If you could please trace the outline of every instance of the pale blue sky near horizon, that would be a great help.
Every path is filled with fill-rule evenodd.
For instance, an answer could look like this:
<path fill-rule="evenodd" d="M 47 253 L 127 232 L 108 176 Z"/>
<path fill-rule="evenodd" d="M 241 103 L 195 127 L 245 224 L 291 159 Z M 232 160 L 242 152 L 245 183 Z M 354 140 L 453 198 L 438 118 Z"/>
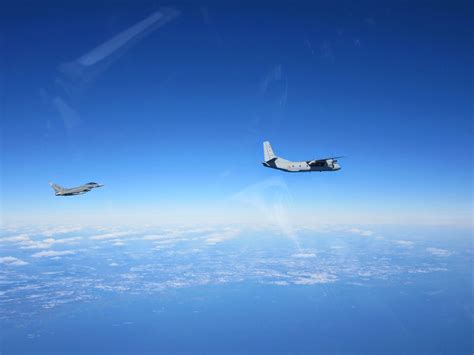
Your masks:
<path fill-rule="evenodd" d="M 301 210 L 309 216 L 324 212 L 326 218 L 344 223 L 349 215 L 364 216 L 360 223 L 383 221 L 402 224 L 414 220 L 472 225 L 472 93 L 472 4 L 465 2 L 351 2 L 339 1 L 330 4 L 277 2 L 253 4 L 176 2 L 173 7 L 180 11 L 179 16 L 107 58 L 107 62 L 83 74 L 64 74 L 64 63 L 70 63 L 160 9 L 152 2 L 129 3 L 55 2 L 40 3 L 20 2 L 6 6 L 0 17 L 4 25 L 0 39 L 2 155 L 2 220 L 54 220 L 55 216 L 96 215 L 106 212 L 109 217 L 126 213 L 151 213 L 156 210 L 182 218 L 195 213 L 212 223 L 213 213 L 220 213 L 219 221 L 234 213 L 242 191 L 271 205 L 273 192 L 292 216 Z M 270 140 L 277 154 L 293 160 L 343 155 L 341 171 L 334 173 L 287 174 L 262 167 L 262 141 Z M 55 197 L 47 181 L 68 187 L 94 180 L 107 186 L 83 196 L 64 199 Z M 258 202 L 241 205 L 242 218 L 258 209 Z"/>

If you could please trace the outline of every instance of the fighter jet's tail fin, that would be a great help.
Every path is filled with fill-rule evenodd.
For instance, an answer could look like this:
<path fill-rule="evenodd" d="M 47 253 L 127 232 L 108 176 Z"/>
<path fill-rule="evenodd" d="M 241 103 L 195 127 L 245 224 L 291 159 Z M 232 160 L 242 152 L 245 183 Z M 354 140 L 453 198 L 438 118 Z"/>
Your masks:
<path fill-rule="evenodd" d="M 276 157 L 271 146 L 270 142 L 266 141 L 263 143 L 264 155 L 264 161 L 267 162 L 275 159 Z"/>
<path fill-rule="evenodd" d="M 56 193 L 59 192 L 63 192 L 64 190 L 65 189 L 60 186 L 51 182 L 49 182 L 50 186 L 53 188 Z"/>

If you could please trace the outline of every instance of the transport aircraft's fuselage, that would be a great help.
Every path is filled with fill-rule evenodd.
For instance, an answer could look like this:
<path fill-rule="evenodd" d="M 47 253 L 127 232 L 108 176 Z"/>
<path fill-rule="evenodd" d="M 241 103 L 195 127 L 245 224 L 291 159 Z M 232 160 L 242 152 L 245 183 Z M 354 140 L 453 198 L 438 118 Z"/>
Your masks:
<path fill-rule="evenodd" d="M 340 165 L 330 159 L 325 161 L 319 162 L 320 161 L 310 164 L 305 161 L 296 162 L 288 161 L 281 158 L 277 158 L 272 160 L 261 163 L 266 167 L 272 168 L 289 172 L 305 172 L 320 171 L 318 172 L 327 171 L 335 171 L 340 170 Z"/>

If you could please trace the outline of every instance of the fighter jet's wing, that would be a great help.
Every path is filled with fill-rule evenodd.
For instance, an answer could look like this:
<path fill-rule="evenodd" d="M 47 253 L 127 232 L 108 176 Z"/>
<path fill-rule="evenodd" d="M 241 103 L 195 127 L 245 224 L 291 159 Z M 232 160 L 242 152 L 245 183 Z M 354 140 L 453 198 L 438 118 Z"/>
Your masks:
<path fill-rule="evenodd" d="M 76 194 L 80 194 L 88 192 L 92 190 L 92 189 L 88 187 L 84 187 L 82 188 L 78 188 L 73 190 L 72 192 Z"/>
<path fill-rule="evenodd" d="M 339 156 L 335 157 L 330 157 L 321 159 L 313 160 L 306 161 L 307 164 L 311 166 L 314 165 L 321 165 L 319 164 L 324 163 L 328 160 L 335 160 L 341 158 L 343 158 L 343 156 Z"/>

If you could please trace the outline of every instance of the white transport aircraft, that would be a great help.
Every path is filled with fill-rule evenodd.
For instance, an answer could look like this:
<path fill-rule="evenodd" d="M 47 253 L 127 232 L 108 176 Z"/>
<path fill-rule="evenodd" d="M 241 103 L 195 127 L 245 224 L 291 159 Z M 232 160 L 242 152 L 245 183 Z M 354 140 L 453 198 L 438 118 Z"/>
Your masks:
<path fill-rule="evenodd" d="M 341 169 L 340 165 L 337 163 L 337 159 L 342 157 L 333 157 L 321 159 L 314 160 L 300 161 L 289 161 L 285 159 L 279 157 L 275 155 L 271 146 L 269 142 L 265 141 L 263 144 L 264 154 L 264 161 L 262 164 L 266 167 L 272 168 L 289 172 L 303 172 L 320 171 L 318 172 L 327 171 L 336 171 Z"/>

